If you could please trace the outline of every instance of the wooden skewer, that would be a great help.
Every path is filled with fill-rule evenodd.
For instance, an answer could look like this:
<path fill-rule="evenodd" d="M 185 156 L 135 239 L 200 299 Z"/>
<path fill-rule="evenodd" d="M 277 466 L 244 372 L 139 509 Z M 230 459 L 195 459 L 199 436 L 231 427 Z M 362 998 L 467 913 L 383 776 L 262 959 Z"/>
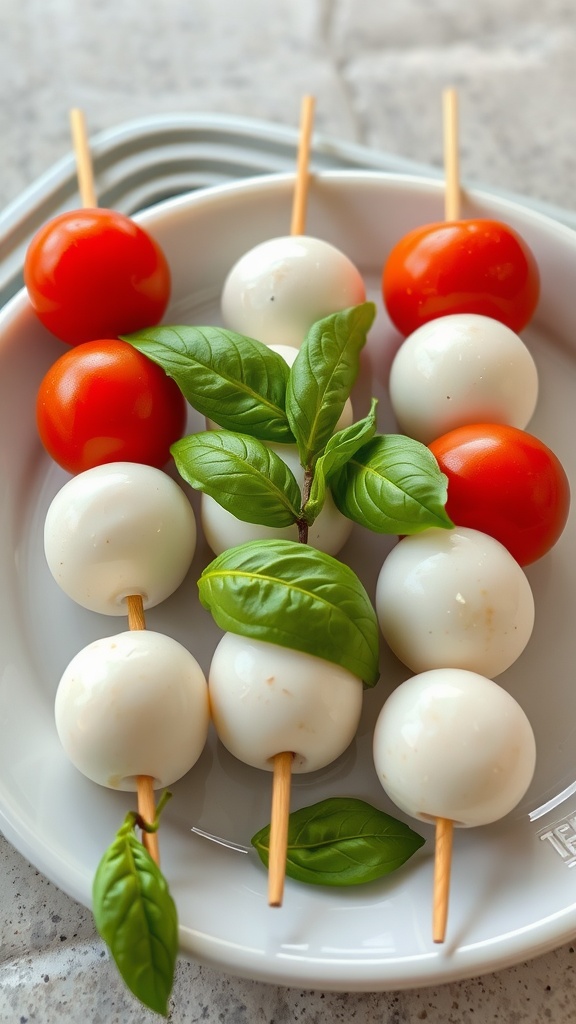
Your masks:
<path fill-rule="evenodd" d="M 147 822 L 153 822 L 156 812 L 153 783 L 154 779 L 147 775 L 138 775 L 137 780 L 138 813 Z M 146 624 L 142 598 L 139 594 L 127 597 L 128 617 L 129 630 L 146 630 Z M 144 846 L 155 862 L 159 865 L 159 853 L 158 832 L 150 833 L 143 831 L 142 840 Z"/>
<path fill-rule="evenodd" d="M 92 162 L 85 119 L 83 111 L 74 107 L 70 112 L 70 124 L 76 163 L 78 183 L 82 204 L 85 208 L 98 206 L 95 188 Z M 153 784 L 153 777 L 141 774 L 137 779 L 138 812 L 145 822 L 152 822 L 156 814 Z M 140 595 L 134 595 L 127 598 L 129 630 L 146 630 L 146 625 L 142 599 Z M 159 846 L 157 833 L 143 832 L 142 843 L 158 865 L 159 863 Z"/>
<path fill-rule="evenodd" d="M 443 91 L 443 123 L 444 145 L 445 193 L 445 220 L 456 220 L 460 219 L 461 197 L 459 170 L 458 134 L 458 105 L 456 89 L 448 88 Z"/>
<path fill-rule="evenodd" d="M 436 821 L 435 842 L 434 886 L 433 909 L 433 942 L 438 943 L 444 942 L 447 924 L 449 897 L 454 824 L 451 820 L 439 817 Z"/>
<path fill-rule="evenodd" d="M 128 620 L 129 630 L 146 630 L 146 625 L 145 616 L 142 597 L 139 595 L 132 595 L 127 598 Z"/>
<path fill-rule="evenodd" d="M 295 235 L 304 234 L 306 221 L 307 198 L 309 182 L 309 168 L 311 139 L 314 119 L 315 99 L 311 96 L 305 96 L 302 101 L 297 164 L 297 173 L 293 200 L 291 225 L 290 234 Z"/>
<path fill-rule="evenodd" d="M 444 942 L 447 924 L 451 870 L 454 823 L 450 819 L 438 818 L 436 822 L 433 905 L 433 942 L 438 943 Z M 448 87 L 443 93 L 444 160 L 445 172 L 445 220 L 456 220 L 460 218 L 461 196 L 459 176 L 458 143 L 458 107 L 456 90 Z"/>
<path fill-rule="evenodd" d="M 84 115 L 80 109 L 75 108 L 70 111 L 70 123 L 73 145 L 76 161 L 77 178 L 82 204 L 85 208 L 98 206 L 96 195 L 93 172 L 93 165 L 88 141 L 88 137 Z"/>
<path fill-rule="evenodd" d="M 278 907 L 282 905 L 284 887 L 287 851 L 288 823 L 290 808 L 291 776 L 293 752 L 281 752 L 274 757 L 272 788 L 269 864 L 268 869 L 268 901 L 270 906 Z M 305 231 L 309 177 L 310 146 L 313 126 L 315 102 L 313 97 L 308 95 L 302 98 L 296 180 L 293 201 L 290 235 L 302 235 Z"/>
<path fill-rule="evenodd" d="M 268 877 L 268 901 L 270 906 L 282 906 L 286 865 L 289 809 L 290 810 L 291 775 L 293 754 L 289 752 L 281 752 L 274 757 L 274 772 L 273 776 Z"/>

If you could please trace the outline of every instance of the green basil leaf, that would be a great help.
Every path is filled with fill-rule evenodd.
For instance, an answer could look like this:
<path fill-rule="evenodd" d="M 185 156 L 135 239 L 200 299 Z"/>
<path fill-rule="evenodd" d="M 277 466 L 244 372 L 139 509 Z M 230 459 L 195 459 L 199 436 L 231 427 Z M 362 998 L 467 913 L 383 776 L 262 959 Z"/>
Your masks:
<path fill-rule="evenodd" d="M 301 463 L 306 468 L 310 467 L 333 433 L 358 373 L 360 353 L 375 316 L 375 305 L 368 302 L 324 318 L 313 325 L 302 345 L 290 370 L 286 394 L 286 410 L 291 428 L 298 445 Z"/>
<path fill-rule="evenodd" d="M 96 927 L 109 948 L 124 981 L 136 997 L 151 1009 L 166 1016 L 168 1011 L 168 1001 L 172 987 L 178 948 L 178 925 L 176 908 L 162 873 L 133 831 L 136 815 L 130 813 L 98 865 L 93 884 L 93 911 Z"/>
<path fill-rule="evenodd" d="M 286 875 L 305 883 L 334 886 L 348 886 L 366 883 L 390 873 L 400 867 L 423 845 L 425 840 L 407 825 L 361 800 L 353 798 L 329 798 L 308 807 L 292 812 L 289 817 Z M 270 830 L 269 825 L 255 834 L 251 841 L 263 863 L 268 867 Z"/>
<path fill-rule="evenodd" d="M 212 614 L 217 624 L 224 630 L 315 655 L 346 668 L 369 685 L 375 685 L 379 676 L 378 659 L 379 636 L 376 615 L 365 589 L 353 570 L 333 557 L 305 544 L 286 540 L 251 541 L 227 550 L 208 565 L 198 581 L 201 602 Z"/>
<path fill-rule="evenodd" d="M 122 338 L 162 367 L 177 383 L 190 405 L 203 415 L 215 421 L 223 428 L 251 435 L 262 440 L 290 443 L 294 441 L 285 410 L 285 395 L 289 369 L 284 359 L 272 349 L 258 341 L 219 327 L 161 326 L 146 329 Z"/>
<path fill-rule="evenodd" d="M 187 436 L 172 445 L 171 451 L 180 475 L 194 488 L 209 494 L 225 509 L 241 520 L 272 527 L 286 527 L 296 522 L 300 514 L 301 496 L 299 487 L 290 469 L 279 456 L 262 442 L 249 436 L 226 431 L 208 431 Z"/>
<path fill-rule="evenodd" d="M 311 525 L 321 510 L 325 501 L 326 486 L 332 476 L 376 433 L 376 414 L 377 400 L 373 398 L 370 411 L 366 417 L 339 431 L 330 438 L 326 445 L 324 452 L 316 461 L 309 499 L 306 503 L 303 511 L 305 520 Z"/>
<path fill-rule="evenodd" d="M 402 435 L 376 435 L 354 455 L 332 479 L 331 486 L 335 502 L 340 511 L 354 521 L 377 533 L 413 534 L 430 527 L 452 528 L 452 523 L 445 510 L 447 494 L 447 478 L 439 469 L 436 459 L 425 445 Z"/>

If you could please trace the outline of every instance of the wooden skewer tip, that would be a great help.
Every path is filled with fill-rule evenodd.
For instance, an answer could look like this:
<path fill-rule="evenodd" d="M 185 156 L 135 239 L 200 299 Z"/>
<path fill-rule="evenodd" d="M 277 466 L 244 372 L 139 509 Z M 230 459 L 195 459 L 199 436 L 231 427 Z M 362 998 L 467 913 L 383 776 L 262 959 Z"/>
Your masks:
<path fill-rule="evenodd" d="M 445 220 L 456 220 L 460 218 L 461 197 L 459 163 L 458 128 L 458 98 L 455 88 L 446 88 L 443 93 L 443 123 L 444 145 L 445 191 Z"/>
<path fill-rule="evenodd" d="M 272 801 L 270 835 L 270 844 L 268 878 L 268 902 L 271 907 L 282 906 L 286 867 L 288 828 L 288 821 L 290 810 L 290 801 L 291 779 L 293 756 L 292 752 L 281 752 L 274 757 L 274 763 L 272 787 Z"/>
<path fill-rule="evenodd" d="M 78 108 L 73 108 L 70 112 L 70 125 L 74 152 L 75 154 L 78 183 L 82 205 L 85 209 L 98 206 L 94 181 L 93 167 L 85 119 L 83 111 Z"/>
<path fill-rule="evenodd" d="M 300 235 L 305 233 L 307 199 L 309 182 L 309 173 L 311 140 L 314 120 L 315 102 L 314 97 L 308 95 L 303 98 L 301 109 L 301 113 L 295 189 L 293 198 L 291 227 L 290 231 L 291 235 Z"/>
<path fill-rule="evenodd" d="M 450 819 L 438 818 L 436 822 L 433 905 L 433 942 L 438 943 L 444 943 L 447 925 L 450 883 L 454 824 Z"/>

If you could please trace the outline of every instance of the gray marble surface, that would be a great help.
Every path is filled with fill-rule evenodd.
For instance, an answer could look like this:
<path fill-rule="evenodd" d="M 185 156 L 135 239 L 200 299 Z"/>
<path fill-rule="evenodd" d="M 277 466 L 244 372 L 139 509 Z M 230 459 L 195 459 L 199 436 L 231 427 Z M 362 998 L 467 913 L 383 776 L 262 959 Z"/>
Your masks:
<path fill-rule="evenodd" d="M 4 206 L 69 151 L 68 110 L 72 105 L 84 108 L 92 133 L 153 114 L 191 112 L 240 115 L 295 127 L 302 93 L 316 95 L 318 131 L 425 163 L 441 163 L 440 91 L 448 83 L 459 88 L 462 123 L 461 160 L 463 179 L 576 209 L 576 177 L 576 16 L 573 0 L 483 0 L 465 5 L 457 0 L 293 0 L 212 0 L 208 3 L 135 0 L 0 0 L 0 206 Z M 179 962 L 170 1018 L 175 1024 L 186 1021 L 286 1024 L 291 1021 L 427 1022 L 500 1021 L 528 1024 L 547 1020 L 562 1024 L 572 1020 L 576 1000 L 574 947 L 569 945 L 529 963 L 477 979 L 417 991 L 371 994 L 307 992 L 232 978 L 183 960 Z M 126 1023 L 155 1020 L 128 996 L 94 931 L 90 913 L 57 890 L 4 841 L 0 842 L 0 1021 L 7 1024 Z"/>

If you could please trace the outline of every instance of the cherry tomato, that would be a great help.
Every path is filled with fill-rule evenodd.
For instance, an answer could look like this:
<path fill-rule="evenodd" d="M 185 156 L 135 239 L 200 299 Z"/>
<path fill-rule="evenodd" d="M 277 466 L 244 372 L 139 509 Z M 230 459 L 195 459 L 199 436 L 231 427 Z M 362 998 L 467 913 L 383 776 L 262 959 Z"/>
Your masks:
<path fill-rule="evenodd" d="M 115 337 L 158 323 L 164 314 L 170 296 L 170 272 L 166 258 L 156 241 L 132 220 L 117 212 L 100 208 L 86 208 L 57 216 L 39 230 L 30 243 L 25 258 L 24 279 L 33 308 L 47 329 L 66 343 L 74 345 L 89 340 Z"/>
<path fill-rule="evenodd" d="M 542 442 L 532 435 L 511 426 L 490 424 L 475 424 L 457 428 L 436 439 L 429 447 L 448 479 L 448 496 L 446 511 L 455 524 L 476 529 L 494 537 L 504 545 L 522 566 L 538 559 L 552 547 L 561 535 L 567 520 L 570 502 L 570 490 L 567 476 L 557 456 Z"/>
<path fill-rule="evenodd" d="M 40 384 L 36 408 L 38 430 L 43 445 L 55 461 L 70 473 L 75 474 L 101 464 L 117 461 L 138 462 L 161 468 L 170 457 L 169 446 L 182 436 L 186 422 L 186 402 L 175 382 L 158 366 L 127 343 L 116 339 L 87 342 L 64 353 L 50 368 Z"/>
<path fill-rule="evenodd" d="M 383 296 L 391 320 L 401 333 L 407 336 L 424 323 L 443 315 L 457 313 L 477 313 L 500 321 L 516 332 L 522 330 L 533 316 L 539 297 L 539 271 L 532 252 L 518 234 L 509 227 L 496 221 L 479 219 L 435 223 L 422 226 L 405 235 L 392 250 L 384 267 L 382 279 Z"/>

